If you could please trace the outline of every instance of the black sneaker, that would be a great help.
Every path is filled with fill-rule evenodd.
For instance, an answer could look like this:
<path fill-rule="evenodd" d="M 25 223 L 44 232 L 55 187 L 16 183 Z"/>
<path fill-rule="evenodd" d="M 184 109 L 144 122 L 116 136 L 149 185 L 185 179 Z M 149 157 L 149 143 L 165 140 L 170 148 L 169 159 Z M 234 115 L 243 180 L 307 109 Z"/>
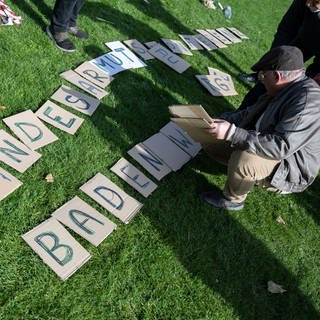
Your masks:
<path fill-rule="evenodd" d="M 81 30 L 76 27 L 70 27 L 68 30 L 69 33 L 74 36 L 81 39 L 88 39 L 89 37 L 89 35 L 85 32 Z"/>
<path fill-rule="evenodd" d="M 244 205 L 244 203 L 236 203 L 226 199 L 223 194 L 223 193 L 220 189 L 216 189 L 216 190 L 208 192 L 204 192 L 200 194 L 199 195 L 200 200 L 204 202 L 217 208 L 221 208 L 223 209 L 237 211 L 243 209 Z"/>
<path fill-rule="evenodd" d="M 72 42 L 68 37 L 67 32 L 54 32 L 51 28 L 51 26 L 47 26 L 46 31 L 48 35 L 54 43 L 57 48 L 63 51 L 68 52 L 72 52 L 76 51 L 76 48 Z"/>
<path fill-rule="evenodd" d="M 258 81 L 257 74 L 255 73 L 248 74 L 244 73 L 241 73 L 239 76 L 240 80 L 241 80 L 246 83 L 251 83 L 256 84 Z"/>

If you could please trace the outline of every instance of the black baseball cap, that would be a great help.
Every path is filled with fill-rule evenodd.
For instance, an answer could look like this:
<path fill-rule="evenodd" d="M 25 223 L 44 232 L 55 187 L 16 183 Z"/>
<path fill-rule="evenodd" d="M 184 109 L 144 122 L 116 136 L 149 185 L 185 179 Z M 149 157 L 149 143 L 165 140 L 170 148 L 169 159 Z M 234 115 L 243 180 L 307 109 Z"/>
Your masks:
<path fill-rule="evenodd" d="M 273 48 L 268 52 L 254 65 L 253 65 L 251 69 L 256 72 L 269 70 L 273 71 L 278 70 L 285 71 L 289 71 L 303 69 L 304 67 L 303 55 L 300 49 L 296 47 L 292 46 L 280 46 Z"/>

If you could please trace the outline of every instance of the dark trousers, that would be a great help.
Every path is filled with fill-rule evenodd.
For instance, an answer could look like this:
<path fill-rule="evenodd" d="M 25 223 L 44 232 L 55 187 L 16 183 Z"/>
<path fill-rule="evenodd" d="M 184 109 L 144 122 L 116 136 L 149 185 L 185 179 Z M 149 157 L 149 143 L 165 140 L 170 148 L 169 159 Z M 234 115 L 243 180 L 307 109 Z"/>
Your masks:
<path fill-rule="evenodd" d="M 51 25 L 53 29 L 53 31 L 58 32 L 66 32 L 69 27 L 75 27 L 78 14 L 85 1 L 86 0 L 56 0 L 51 21 Z"/>

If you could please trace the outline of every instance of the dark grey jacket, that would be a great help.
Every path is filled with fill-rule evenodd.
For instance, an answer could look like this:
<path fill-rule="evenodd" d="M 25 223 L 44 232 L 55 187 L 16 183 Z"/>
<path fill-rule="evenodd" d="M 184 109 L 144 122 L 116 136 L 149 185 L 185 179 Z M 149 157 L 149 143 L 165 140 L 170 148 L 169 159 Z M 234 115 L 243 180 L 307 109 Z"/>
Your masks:
<path fill-rule="evenodd" d="M 282 45 L 290 45 L 299 47 L 303 53 L 304 57 L 304 61 L 307 61 L 314 56 L 314 61 L 307 67 L 307 75 L 313 78 L 316 74 L 320 72 L 320 12 L 313 13 L 306 7 L 306 0 L 294 0 L 286 13 L 283 17 L 279 25 L 272 44 L 271 48 Z"/>
<path fill-rule="evenodd" d="M 271 184 L 278 189 L 285 192 L 301 192 L 313 182 L 318 173 L 320 166 L 320 87 L 310 78 L 303 76 L 284 89 L 275 97 L 271 97 L 267 95 L 261 96 L 257 103 L 246 109 L 223 114 L 219 117 L 235 124 L 237 128 L 232 138 L 232 146 L 237 149 L 245 150 L 253 154 L 266 158 L 280 160 L 280 163 L 271 179 Z M 258 132 L 255 128 L 257 121 L 263 113 Z"/>

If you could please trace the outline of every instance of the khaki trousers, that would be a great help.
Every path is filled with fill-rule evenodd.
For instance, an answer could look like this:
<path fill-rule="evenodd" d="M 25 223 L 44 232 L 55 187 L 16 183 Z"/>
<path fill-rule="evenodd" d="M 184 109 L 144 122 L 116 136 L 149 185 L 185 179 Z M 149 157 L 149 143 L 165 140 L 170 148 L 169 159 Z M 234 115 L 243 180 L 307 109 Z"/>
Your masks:
<path fill-rule="evenodd" d="M 253 187 L 255 185 L 259 185 L 271 191 L 278 192 L 280 191 L 270 185 L 270 177 L 273 173 L 280 162 L 279 160 L 273 160 L 267 159 L 251 154 L 246 151 L 236 150 L 230 147 L 230 143 L 218 141 L 209 145 L 203 145 L 203 149 L 207 152 L 210 157 L 220 163 L 227 165 L 227 180 L 223 191 L 224 195 L 228 200 L 239 203 L 244 201 L 248 193 Z"/>

